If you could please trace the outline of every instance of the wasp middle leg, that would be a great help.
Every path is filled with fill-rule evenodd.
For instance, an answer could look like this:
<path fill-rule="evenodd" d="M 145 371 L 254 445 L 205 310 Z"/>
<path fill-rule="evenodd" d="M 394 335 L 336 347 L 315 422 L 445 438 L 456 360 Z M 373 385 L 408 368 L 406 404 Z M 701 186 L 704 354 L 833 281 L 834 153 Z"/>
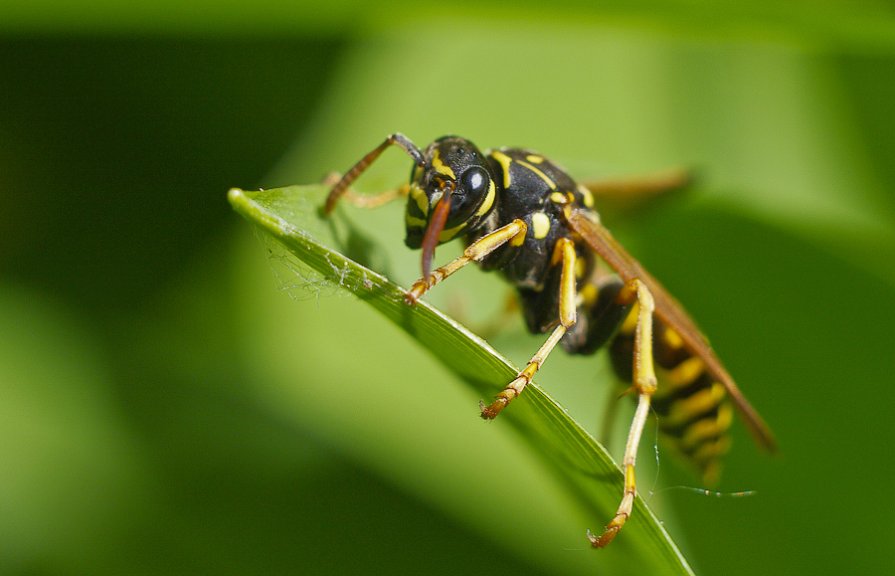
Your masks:
<path fill-rule="evenodd" d="M 540 348 L 517 377 L 504 388 L 490 405 L 482 405 L 481 410 L 482 417 L 489 420 L 495 418 L 514 398 L 518 397 L 547 359 L 549 354 L 570 328 L 574 326 L 577 320 L 577 293 L 575 272 L 577 257 L 574 242 L 568 238 L 559 238 L 554 249 L 553 262 L 561 266 L 559 289 L 559 324 L 555 327 L 545 343 Z"/>

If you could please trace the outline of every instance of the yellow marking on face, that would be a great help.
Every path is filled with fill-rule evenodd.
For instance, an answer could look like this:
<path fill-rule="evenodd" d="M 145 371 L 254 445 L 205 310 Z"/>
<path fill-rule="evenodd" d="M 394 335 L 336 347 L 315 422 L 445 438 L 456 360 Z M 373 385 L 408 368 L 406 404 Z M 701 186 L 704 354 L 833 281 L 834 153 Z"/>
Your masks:
<path fill-rule="evenodd" d="M 426 228 L 428 223 L 425 219 L 420 218 L 412 216 L 408 214 L 405 217 L 405 223 L 408 228 Z"/>
<path fill-rule="evenodd" d="M 509 156 L 499 151 L 492 151 L 490 155 L 501 165 L 504 177 L 504 187 L 508 189 L 511 185 L 510 167 L 513 161 Z"/>
<path fill-rule="evenodd" d="M 594 204 L 594 197 L 592 192 L 586 187 L 582 185 L 578 185 L 578 190 L 582 197 L 582 201 L 587 208 L 593 208 Z"/>
<path fill-rule="evenodd" d="M 666 345 L 675 350 L 680 349 L 683 345 L 683 341 L 678 333 L 671 328 L 670 327 L 666 327 L 663 334 L 663 339 Z"/>
<path fill-rule="evenodd" d="M 544 161 L 543 157 L 535 154 L 531 154 L 526 156 L 526 160 L 534 164 L 540 164 Z"/>
<path fill-rule="evenodd" d="M 429 208 L 429 200 L 422 188 L 417 184 L 413 184 L 410 188 L 409 194 L 419 208 L 422 214 L 428 214 Z"/>
<path fill-rule="evenodd" d="M 531 217 L 532 229 L 533 237 L 540 240 L 546 237 L 550 231 L 551 225 L 549 217 L 543 212 L 534 212 Z"/>
<path fill-rule="evenodd" d="M 466 227 L 466 223 L 464 222 L 459 225 L 449 229 L 444 229 L 439 235 L 439 241 L 444 242 L 448 241 L 452 239 L 461 231 Z"/>
<path fill-rule="evenodd" d="M 456 179 L 454 172 L 451 167 L 444 164 L 440 157 L 440 152 L 437 148 L 434 152 L 432 159 L 432 167 L 438 172 L 451 178 L 452 179 Z"/>
<path fill-rule="evenodd" d="M 489 179 L 489 188 L 485 199 L 481 205 L 476 212 L 476 216 L 483 216 L 490 210 L 493 205 L 495 198 L 496 192 L 496 188 L 495 184 L 493 180 Z"/>
<path fill-rule="evenodd" d="M 526 168 L 534 173 L 546 183 L 550 189 L 555 189 L 556 187 L 555 183 L 546 174 L 536 167 L 528 162 L 524 161 L 517 161 L 517 163 Z"/>

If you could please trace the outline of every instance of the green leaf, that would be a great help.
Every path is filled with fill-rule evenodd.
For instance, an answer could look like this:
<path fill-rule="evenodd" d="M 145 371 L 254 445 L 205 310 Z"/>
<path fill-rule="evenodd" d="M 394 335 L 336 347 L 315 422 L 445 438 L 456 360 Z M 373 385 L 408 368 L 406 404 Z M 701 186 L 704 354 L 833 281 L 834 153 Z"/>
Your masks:
<path fill-rule="evenodd" d="M 359 264 L 328 244 L 338 245 L 359 259 L 368 259 L 376 248 L 338 212 L 334 218 L 325 220 L 318 214 L 327 190 L 319 186 L 302 186 L 255 192 L 230 190 L 229 201 L 237 211 L 278 242 L 325 281 L 350 292 L 377 310 L 415 339 L 460 379 L 471 387 L 483 398 L 490 398 L 516 375 L 518 370 L 480 338 L 424 301 L 412 307 L 403 303 L 404 291 L 385 277 Z M 623 478 L 619 468 L 606 451 L 558 404 L 536 384 L 532 383 L 521 397 L 499 417 L 496 426 L 507 421 L 542 460 L 542 466 L 552 473 L 551 477 L 577 506 L 593 520 L 595 533 L 612 517 L 621 497 Z M 655 516 L 638 496 L 632 518 L 610 548 L 616 552 L 590 551 L 594 564 L 617 572 L 661 574 L 692 574 L 688 564 Z M 525 506 L 523 498 L 504 502 L 504 507 Z M 359 405 L 345 408 L 359 411 L 365 408 Z M 587 544 L 582 532 L 582 547 Z"/>

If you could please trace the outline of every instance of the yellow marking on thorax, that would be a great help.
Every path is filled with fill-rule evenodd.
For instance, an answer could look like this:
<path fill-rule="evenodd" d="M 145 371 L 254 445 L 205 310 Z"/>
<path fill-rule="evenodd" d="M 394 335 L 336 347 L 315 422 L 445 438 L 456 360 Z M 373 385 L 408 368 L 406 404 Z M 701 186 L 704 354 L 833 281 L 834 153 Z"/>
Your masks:
<path fill-rule="evenodd" d="M 534 164 L 541 164 L 544 160 L 545 159 L 541 156 L 533 154 L 531 154 L 526 156 L 526 160 Z"/>
<path fill-rule="evenodd" d="M 491 179 L 489 179 L 489 188 L 485 199 L 481 205 L 476 212 L 476 216 L 483 216 L 490 210 L 493 205 L 495 199 L 496 191 L 496 187 L 494 181 Z"/>
<path fill-rule="evenodd" d="M 436 171 L 449 177 L 453 179 L 457 179 L 456 178 L 455 174 L 451 167 L 444 164 L 440 157 L 440 152 L 437 148 L 433 153 L 432 162 L 432 166 Z"/>
<path fill-rule="evenodd" d="M 409 194 L 419 208 L 422 214 L 428 214 L 429 208 L 429 200 L 422 188 L 417 184 L 413 184 L 410 188 Z"/>
<path fill-rule="evenodd" d="M 428 223 L 425 219 L 420 218 L 405 214 L 405 222 L 407 227 L 412 228 L 426 228 Z"/>
<path fill-rule="evenodd" d="M 540 240 L 546 237 L 550 231 L 551 225 L 549 217 L 543 212 L 536 212 L 531 215 L 532 231 L 533 237 Z"/>
<path fill-rule="evenodd" d="M 593 193 L 586 187 L 582 185 L 578 185 L 578 192 L 582 195 L 582 200 L 584 204 L 587 208 L 593 208 L 594 204 L 594 200 Z"/>
<path fill-rule="evenodd" d="M 510 167 L 513 161 L 509 156 L 499 151 L 492 151 L 490 155 L 501 165 L 504 177 L 504 187 L 508 189 L 511 185 Z"/>
<path fill-rule="evenodd" d="M 534 173 L 546 183 L 550 189 L 555 189 L 556 185 L 551 178 L 549 178 L 546 174 L 536 167 L 528 162 L 519 160 L 516 161 L 516 162 Z"/>
<path fill-rule="evenodd" d="M 570 201 L 567 195 L 561 192 L 554 192 L 550 194 L 549 199 L 552 202 L 556 204 L 566 204 Z"/>

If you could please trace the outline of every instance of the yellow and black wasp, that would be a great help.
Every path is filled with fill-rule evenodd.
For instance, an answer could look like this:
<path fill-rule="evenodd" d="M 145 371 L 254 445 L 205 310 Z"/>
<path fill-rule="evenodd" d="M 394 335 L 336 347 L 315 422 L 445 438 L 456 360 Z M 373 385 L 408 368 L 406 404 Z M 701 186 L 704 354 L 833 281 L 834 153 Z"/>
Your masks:
<path fill-rule="evenodd" d="M 763 420 L 747 401 L 682 306 L 617 243 L 600 221 L 594 199 L 598 185 L 578 185 L 566 172 L 536 152 L 515 147 L 481 151 L 469 140 L 455 136 L 443 136 L 421 150 L 402 134 L 392 134 L 359 161 L 332 187 L 323 211 L 329 214 L 364 170 L 388 147 L 396 144 L 414 159 L 409 185 L 377 196 L 347 196 L 357 204 L 371 206 L 406 195 L 406 245 L 422 251 L 422 275 L 405 295 L 411 306 L 427 291 L 470 262 L 476 262 L 486 270 L 498 270 L 516 289 L 528 330 L 550 335 L 517 377 L 480 410 L 483 418 L 493 419 L 520 394 L 558 343 L 571 354 L 591 354 L 606 344 L 615 370 L 637 393 L 637 403 L 624 454 L 624 492 L 616 514 L 599 536 L 587 533 L 593 547 L 609 545 L 630 516 L 636 491 L 635 464 L 638 446 L 651 406 L 659 416 L 659 429 L 709 480 L 718 475 L 720 460 L 730 446 L 729 429 L 735 407 L 760 445 L 772 451 L 776 442 Z M 432 270 L 436 245 L 462 237 L 467 245 L 461 257 Z M 685 176 L 656 181 L 605 183 L 598 188 L 672 188 L 684 184 Z"/>

